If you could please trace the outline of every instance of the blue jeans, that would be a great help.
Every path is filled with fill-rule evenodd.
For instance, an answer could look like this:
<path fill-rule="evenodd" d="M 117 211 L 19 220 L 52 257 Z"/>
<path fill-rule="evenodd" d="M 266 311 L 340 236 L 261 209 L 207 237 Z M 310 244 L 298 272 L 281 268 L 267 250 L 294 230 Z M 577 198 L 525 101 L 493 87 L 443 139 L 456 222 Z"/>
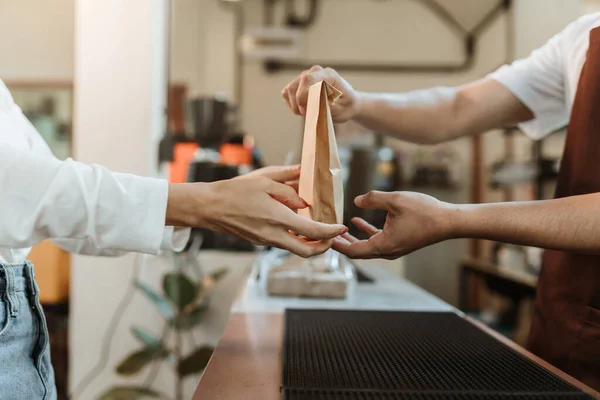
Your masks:
<path fill-rule="evenodd" d="M 18 265 L 0 264 L 0 400 L 55 400 L 57 395 L 55 386 L 53 369 L 50 361 L 49 338 L 45 318 L 39 300 L 39 290 L 34 278 L 33 265 L 28 262 Z"/>

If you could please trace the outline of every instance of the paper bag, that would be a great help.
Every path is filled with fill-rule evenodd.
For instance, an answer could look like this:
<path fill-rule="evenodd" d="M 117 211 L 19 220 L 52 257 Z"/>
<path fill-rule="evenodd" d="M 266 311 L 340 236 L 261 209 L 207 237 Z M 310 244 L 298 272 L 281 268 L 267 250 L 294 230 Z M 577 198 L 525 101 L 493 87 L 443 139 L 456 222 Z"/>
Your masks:
<path fill-rule="evenodd" d="M 332 224 L 336 223 L 343 224 L 343 191 L 342 174 L 330 109 L 330 105 L 341 96 L 341 92 L 322 80 L 309 88 L 301 162 L 301 171 L 299 183 L 299 196 L 307 202 L 309 207 L 299 210 L 300 215 L 306 216 L 315 221 Z"/>

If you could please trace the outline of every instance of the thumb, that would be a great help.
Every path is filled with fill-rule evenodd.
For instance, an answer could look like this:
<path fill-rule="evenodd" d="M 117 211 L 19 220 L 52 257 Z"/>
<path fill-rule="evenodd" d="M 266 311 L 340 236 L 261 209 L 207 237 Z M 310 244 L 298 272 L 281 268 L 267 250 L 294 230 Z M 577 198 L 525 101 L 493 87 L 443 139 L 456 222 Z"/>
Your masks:
<path fill-rule="evenodd" d="M 327 240 L 332 239 L 347 232 L 348 228 L 340 224 L 328 224 L 317 222 L 305 217 L 292 213 L 290 216 L 290 224 L 289 229 L 311 240 Z"/>
<path fill-rule="evenodd" d="M 358 207 L 368 209 L 383 209 L 391 212 L 393 193 L 384 192 L 378 191 L 371 191 L 367 193 L 367 194 L 355 197 L 355 203 Z"/>

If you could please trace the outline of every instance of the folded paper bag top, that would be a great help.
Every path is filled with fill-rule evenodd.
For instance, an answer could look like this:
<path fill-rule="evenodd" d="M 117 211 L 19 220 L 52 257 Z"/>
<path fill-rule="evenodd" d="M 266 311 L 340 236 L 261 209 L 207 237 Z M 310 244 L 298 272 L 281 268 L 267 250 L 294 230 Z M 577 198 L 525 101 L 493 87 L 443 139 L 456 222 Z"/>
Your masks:
<path fill-rule="evenodd" d="M 343 193 L 342 174 L 330 109 L 330 105 L 343 94 L 324 80 L 312 85 L 309 89 L 303 142 L 299 188 L 299 195 L 310 205 L 305 209 L 299 210 L 299 214 L 310 218 L 315 221 L 326 223 L 343 223 Z"/>

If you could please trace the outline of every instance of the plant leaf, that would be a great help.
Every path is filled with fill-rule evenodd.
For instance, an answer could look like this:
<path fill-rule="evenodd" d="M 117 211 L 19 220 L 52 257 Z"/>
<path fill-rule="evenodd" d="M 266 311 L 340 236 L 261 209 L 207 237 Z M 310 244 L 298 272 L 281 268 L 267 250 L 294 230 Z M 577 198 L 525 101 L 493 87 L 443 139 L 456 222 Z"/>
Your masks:
<path fill-rule="evenodd" d="M 139 289 L 151 300 L 161 313 L 165 319 L 169 320 L 173 318 L 176 312 L 171 304 L 161 296 L 148 286 L 140 282 L 136 282 L 135 286 Z"/>
<path fill-rule="evenodd" d="M 182 330 L 187 330 L 192 328 L 200 323 L 205 313 L 208 308 L 208 302 L 206 302 L 198 305 L 188 313 L 181 313 L 169 322 L 175 329 Z"/>
<path fill-rule="evenodd" d="M 160 339 L 157 338 L 153 336 L 153 335 L 142 329 L 137 327 L 132 327 L 132 332 L 135 337 L 145 344 L 149 346 L 159 346 L 161 343 Z"/>
<path fill-rule="evenodd" d="M 227 267 L 223 267 L 223 268 L 218 269 L 210 273 L 210 277 L 216 282 L 217 282 L 221 279 L 227 274 L 229 270 Z"/>
<path fill-rule="evenodd" d="M 201 372 L 206 366 L 215 348 L 208 346 L 203 347 L 195 350 L 193 353 L 181 360 L 178 366 L 178 373 L 180 377 L 185 377 L 185 376 Z"/>
<path fill-rule="evenodd" d="M 116 372 L 120 375 L 129 376 L 137 373 L 156 358 L 165 358 L 169 353 L 161 346 L 148 346 L 129 355 L 117 365 Z"/>
<path fill-rule="evenodd" d="M 170 300 L 181 309 L 190 304 L 195 300 L 197 293 L 197 286 L 188 278 L 182 273 L 177 272 L 166 274 L 163 279 L 163 289 L 167 298 Z"/>
<path fill-rule="evenodd" d="M 164 395 L 161 394 L 149 388 L 132 386 L 116 386 L 111 388 L 102 394 L 97 400 L 136 400 L 165 399 Z"/>
<path fill-rule="evenodd" d="M 205 297 L 209 296 L 215 285 L 224 277 L 229 273 L 229 269 L 225 267 L 217 269 L 209 274 L 204 275 L 198 284 L 198 298 Z"/>

